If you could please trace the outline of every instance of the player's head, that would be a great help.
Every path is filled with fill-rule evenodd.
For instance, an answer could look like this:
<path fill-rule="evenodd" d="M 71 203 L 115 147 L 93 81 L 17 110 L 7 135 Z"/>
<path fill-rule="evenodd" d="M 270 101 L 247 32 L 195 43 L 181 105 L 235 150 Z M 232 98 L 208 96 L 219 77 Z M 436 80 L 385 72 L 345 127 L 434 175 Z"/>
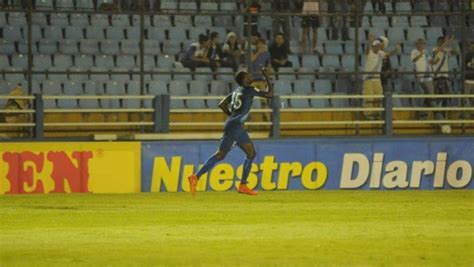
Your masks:
<path fill-rule="evenodd" d="M 437 38 L 437 45 L 440 46 L 444 43 L 445 39 L 445 37 L 443 36 L 441 36 Z"/>
<path fill-rule="evenodd" d="M 381 41 L 377 39 L 372 42 L 372 49 L 374 53 L 376 53 L 383 49 L 383 45 Z"/>
<path fill-rule="evenodd" d="M 426 41 L 422 38 L 421 38 L 417 40 L 415 44 L 416 48 L 421 51 L 425 49 L 426 47 Z"/>
<path fill-rule="evenodd" d="M 281 33 L 279 33 L 275 35 L 275 42 L 278 46 L 282 46 L 280 45 L 284 44 L 285 40 L 284 35 Z"/>
<path fill-rule="evenodd" d="M 240 71 L 236 74 L 235 79 L 236 83 L 240 86 L 248 86 L 252 82 L 251 77 L 251 75 L 246 71 Z"/>

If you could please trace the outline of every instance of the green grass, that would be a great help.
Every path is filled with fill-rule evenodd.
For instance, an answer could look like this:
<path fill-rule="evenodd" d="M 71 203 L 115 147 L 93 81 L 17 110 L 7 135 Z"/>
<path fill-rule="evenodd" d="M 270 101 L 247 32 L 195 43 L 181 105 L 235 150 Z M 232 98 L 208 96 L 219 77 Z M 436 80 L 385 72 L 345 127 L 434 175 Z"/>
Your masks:
<path fill-rule="evenodd" d="M 402 266 L 474 266 L 474 191 L 461 191 L 344 191 L 262 192 L 256 197 L 241 196 L 234 192 L 216 193 L 201 193 L 195 198 L 183 193 L 150 194 L 98 195 L 89 194 L 6 196 L 0 196 L 0 266 L 51 266 L 104 265 L 115 266 L 126 265 L 147 266 L 151 265 L 174 266 L 178 265 L 215 266 L 310 266 L 318 265 L 331 266 L 351 265 Z"/>

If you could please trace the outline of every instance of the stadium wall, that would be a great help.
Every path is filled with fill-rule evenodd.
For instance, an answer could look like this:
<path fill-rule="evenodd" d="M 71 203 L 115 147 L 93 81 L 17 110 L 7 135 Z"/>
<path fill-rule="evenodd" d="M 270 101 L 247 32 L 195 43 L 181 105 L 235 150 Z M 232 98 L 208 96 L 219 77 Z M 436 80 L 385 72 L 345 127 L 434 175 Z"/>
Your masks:
<path fill-rule="evenodd" d="M 248 186 L 262 190 L 310 190 L 341 189 L 364 190 L 446 189 L 473 188 L 474 138 L 470 137 L 458 138 L 425 138 L 355 139 L 288 139 L 256 141 L 257 156 L 252 167 Z M 148 142 L 142 144 L 142 192 L 166 192 L 189 191 L 189 185 L 186 178 L 216 150 L 217 142 Z M 208 174 L 201 177 L 197 190 L 206 191 L 218 191 L 235 190 L 242 175 L 242 166 L 245 156 L 238 148 L 230 152 L 225 160 L 219 164 Z"/>
<path fill-rule="evenodd" d="M 397 190 L 424 189 L 473 189 L 474 137 L 459 137 L 455 138 L 414 138 L 290 139 L 256 140 L 257 155 L 249 177 L 249 186 L 261 190 Z M 74 142 L 0 143 L 0 194 L 50 193 L 122 193 L 145 192 L 172 192 L 189 191 L 189 186 L 186 178 L 216 150 L 217 141 L 158 141 L 154 142 Z M 220 191 L 235 190 L 242 175 L 242 166 L 245 156 L 238 148 L 230 152 L 225 160 L 215 166 L 211 172 L 201 177 L 198 187 L 199 191 Z"/>

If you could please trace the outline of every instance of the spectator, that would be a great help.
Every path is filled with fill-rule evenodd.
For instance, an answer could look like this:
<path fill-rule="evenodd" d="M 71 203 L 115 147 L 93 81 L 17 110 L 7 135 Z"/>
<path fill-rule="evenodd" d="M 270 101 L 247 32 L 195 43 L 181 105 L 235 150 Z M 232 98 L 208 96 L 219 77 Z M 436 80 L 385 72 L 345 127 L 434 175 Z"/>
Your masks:
<path fill-rule="evenodd" d="M 418 81 L 422 88 L 425 94 L 434 94 L 433 74 L 432 67 L 434 61 L 428 54 L 426 50 L 426 41 L 420 37 L 415 44 L 416 48 L 411 52 L 411 60 L 415 65 L 415 69 Z M 424 106 L 429 107 L 436 107 L 436 102 L 433 98 L 429 98 L 424 100 Z M 418 119 L 426 119 L 428 113 L 424 112 L 418 112 Z M 441 112 L 435 112 L 435 118 L 439 120 L 444 118 Z"/>
<path fill-rule="evenodd" d="M 206 35 L 200 34 L 199 37 L 199 41 L 195 43 L 192 43 L 185 53 L 181 62 L 185 68 L 187 67 L 193 70 L 197 67 L 212 67 L 208 55 L 209 44 L 209 39 Z"/>
<path fill-rule="evenodd" d="M 223 46 L 223 51 L 227 60 L 232 62 L 235 71 L 240 64 L 242 60 L 241 58 L 243 54 L 242 50 L 236 35 L 234 32 L 229 32 L 227 35 L 226 41 L 224 45 Z"/>
<path fill-rule="evenodd" d="M 319 14 L 320 7 L 319 4 L 319 0 L 305 0 L 303 6 L 302 10 L 302 14 L 305 15 L 302 20 L 302 27 L 303 29 L 301 43 L 301 52 L 304 53 L 309 52 L 306 50 L 307 46 L 307 40 L 311 40 L 310 35 L 310 27 L 312 30 L 312 41 L 311 52 L 316 53 L 320 53 L 317 49 L 317 42 L 318 38 L 317 34 L 318 34 L 317 30 L 320 26 L 320 20 L 318 16 L 315 16 L 315 14 Z"/>
<path fill-rule="evenodd" d="M 290 17 L 288 16 L 274 16 L 272 22 L 272 26 L 273 34 L 279 33 L 282 32 L 286 38 L 285 39 L 285 45 L 289 48 L 289 44 L 288 40 L 290 36 Z M 291 7 L 290 6 L 290 2 L 292 1 L 284 0 L 274 0 L 273 3 L 273 11 L 278 13 L 289 12 Z"/>
<path fill-rule="evenodd" d="M 350 40 L 349 33 L 347 25 L 348 21 L 348 16 L 330 16 L 330 24 L 331 32 L 329 38 L 332 40 L 339 40 L 339 31 L 341 32 L 341 36 L 343 41 Z M 346 12 L 346 13 L 350 11 L 350 6 L 347 0 L 332 0 L 328 2 L 328 12 L 331 13 L 342 12 Z"/>
<path fill-rule="evenodd" d="M 382 60 L 381 77 L 381 81 L 384 92 L 391 90 L 390 86 L 389 79 L 391 79 L 393 74 L 393 70 L 391 64 L 390 57 L 384 57 L 383 62 Z M 385 36 L 381 36 L 377 38 L 381 43 L 382 41 L 382 51 L 386 52 L 384 51 L 388 47 L 389 41 Z"/>
<path fill-rule="evenodd" d="M 467 94 L 474 94 L 474 40 L 470 42 L 469 52 L 465 54 L 465 69 L 466 71 L 464 85 L 464 93 Z M 474 106 L 474 100 L 472 97 L 469 102 L 469 98 L 465 98 L 463 102 L 465 106 L 470 107 Z M 472 112 L 470 117 L 474 118 L 474 112 Z"/>
<path fill-rule="evenodd" d="M 433 50 L 434 66 L 433 64 L 434 76 L 434 91 L 438 94 L 448 94 L 452 93 L 452 89 L 450 85 L 451 81 L 450 82 L 448 71 L 449 73 L 449 57 L 454 56 L 458 53 L 450 48 L 447 47 L 453 42 L 454 37 L 447 39 L 442 36 L 437 39 L 437 46 Z M 444 107 L 448 106 L 449 99 L 441 99 L 440 101 Z"/>
<path fill-rule="evenodd" d="M 282 33 L 278 33 L 275 37 L 275 39 L 274 43 L 270 46 L 269 50 L 271 57 L 271 62 L 272 66 L 275 71 L 278 71 L 279 67 L 292 67 L 292 63 L 288 60 L 288 55 L 290 51 L 288 47 L 285 43 L 285 39 L 283 34 Z"/>
<path fill-rule="evenodd" d="M 251 14 L 251 16 L 246 16 L 245 15 L 243 27 L 244 26 L 243 32 L 245 37 L 249 37 L 248 31 L 249 25 L 250 27 L 250 36 L 251 36 L 258 32 L 258 14 L 261 10 L 262 7 L 259 0 L 253 0 L 250 5 L 246 8 L 245 9 L 246 13 Z"/>
<path fill-rule="evenodd" d="M 251 72 L 254 83 L 251 85 L 259 89 L 266 89 L 266 84 L 265 79 L 261 72 L 262 68 L 270 65 L 271 58 L 267 47 L 263 38 L 259 38 L 256 43 L 256 51 L 251 54 Z"/>
<path fill-rule="evenodd" d="M 383 95 L 383 89 L 381 81 L 381 72 L 383 60 L 388 57 L 395 55 L 399 52 L 401 48 L 398 44 L 395 49 L 388 53 L 383 52 L 384 47 L 382 41 L 376 39 L 370 33 L 368 41 L 369 41 L 366 51 L 366 58 L 364 68 L 365 73 L 363 77 L 363 95 Z M 364 108 L 372 108 L 381 107 L 382 103 L 381 99 L 368 98 L 364 98 L 363 105 Z M 364 115 L 367 119 L 372 120 L 381 119 L 381 113 L 377 111 L 364 111 Z"/>
<path fill-rule="evenodd" d="M 234 68 L 236 66 L 233 66 L 232 61 L 227 59 L 221 45 L 220 41 L 220 37 L 218 33 L 216 32 L 212 32 L 210 36 L 210 46 L 208 52 L 208 57 L 210 61 L 210 65 L 213 70 L 218 67 L 230 67 Z"/>

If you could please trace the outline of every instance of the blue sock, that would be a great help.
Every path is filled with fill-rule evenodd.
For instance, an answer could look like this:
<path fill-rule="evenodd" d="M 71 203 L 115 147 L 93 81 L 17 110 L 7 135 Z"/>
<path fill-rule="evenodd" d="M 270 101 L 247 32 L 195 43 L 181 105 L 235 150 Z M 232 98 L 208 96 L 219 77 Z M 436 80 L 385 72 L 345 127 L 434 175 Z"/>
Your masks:
<path fill-rule="evenodd" d="M 205 173 L 212 169 L 214 166 L 219 160 L 218 160 L 216 155 L 213 155 L 208 159 L 204 165 L 196 174 L 196 175 L 198 178 Z"/>
<path fill-rule="evenodd" d="M 247 179 L 252 165 L 253 159 L 249 159 L 247 157 L 244 163 L 242 177 L 241 184 L 247 184 Z"/>

